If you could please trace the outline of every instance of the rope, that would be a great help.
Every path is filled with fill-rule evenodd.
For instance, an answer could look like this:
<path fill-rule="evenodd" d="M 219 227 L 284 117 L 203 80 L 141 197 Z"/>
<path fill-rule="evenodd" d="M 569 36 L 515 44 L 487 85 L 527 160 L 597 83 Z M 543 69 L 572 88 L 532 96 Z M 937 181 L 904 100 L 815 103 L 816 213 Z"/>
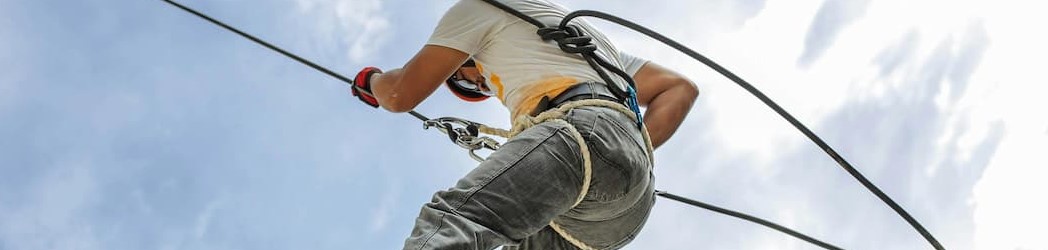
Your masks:
<path fill-rule="evenodd" d="M 503 137 L 509 139 L 530 128 L 546 122 L 552 122 L 566 127 L 579 146 L 583 159 L 583 179 L 579 195 L 571 207 L 572 209 L 582 202 L 590 187 L 592 172 L 591 154 L 587 144 L 577 128 L 563 119 L 571 109 L 587 106 L 611 108 L 626 115 L 634 120 L 638 119 L 634 112 L 619 103 L 598 99 L 583 100 L 567 102 L 554 109 L 550 109 L 535 116 L 521 115 L 516 118 L 511 129 L 507 130 L 481 125 L 477 128 L 482 133 Z M 583 250 L 596 249 L 583 242 L 572 235 L 552 220 L 549 225 L 554 231 L 571 244 Z M 649 160 L 649 164 L 654 164 L 653 147 L 645 126 L 641 126 L 641 133 L 646 145 L 645 153 Z"/>
<path fill-rule="evenodd" d="M 585 250 L 594 250 L 597 248 L 592 247 L 578 239 L 559 226 L 560 225 L 554 222 L 550 222 L 549 226 L 559 235 L 564 239 L 573 245 L 580 249 Z"/>

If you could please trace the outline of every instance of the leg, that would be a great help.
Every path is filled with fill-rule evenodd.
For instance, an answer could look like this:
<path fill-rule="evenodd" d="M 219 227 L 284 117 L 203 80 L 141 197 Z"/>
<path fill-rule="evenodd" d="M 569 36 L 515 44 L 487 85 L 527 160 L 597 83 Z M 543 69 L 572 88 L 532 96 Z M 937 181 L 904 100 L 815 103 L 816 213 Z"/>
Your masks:
<path fill-rule="evenodd" d="M 492 249 L 501 245 L 513 245 L 543 229 L 553 218 L 569 210 L 579 194 L 582 181 L 582 159 L 575 140 L 562 128 L 548 122 L 527 130 L 508 142 L 450 189 L 436 193 L 432 201 L 423 207 L 411 236 L 406 242 L 404 249 Z"/>
<path fill-rule="evenodd" d="M 577 250 L 579 249 L 567 241 L 558 234 L 551 228 L 547 226 L 538 232 L 529 236 L 528 238 L 521 241 L 519 245 L 515 246 L 506 246 L 501 249 L 503 250 L 548 250 L 552 249 L 565 250 Z"/>

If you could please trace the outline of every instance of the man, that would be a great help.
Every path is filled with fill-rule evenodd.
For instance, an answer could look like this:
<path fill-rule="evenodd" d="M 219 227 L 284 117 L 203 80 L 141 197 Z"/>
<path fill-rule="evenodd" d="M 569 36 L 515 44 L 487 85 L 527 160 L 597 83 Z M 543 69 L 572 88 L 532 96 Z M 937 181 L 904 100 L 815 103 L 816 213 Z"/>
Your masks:
<path fill-rule="evenodd" d="M 544 122 L 527 129 L 507 142 L 449 190 L 436 192 L 431 203 L 424 205 L 404 249 L 491 249 L 501 246 L 510 249 L 618 249 L 631 241 L 642 227 L 654 202 L 650 159 L 642 130 L 630 114 L 617 109 L 597 106 L 584 106 L 569 110 L 563 118 L 567 123 Z M 591 99 L 622 100 L 610 94 L 609 88 L 625 88 L 625 81 L 606 82 L 579 56 L 562 52 L 554 42 L 544 41 L 536 35 L 536 27 L 480 0 L 459 0 L 442 18 L 427 44 L 403 68 L 382 72 L 375 68 L 366 68 L 357 75 L 355 94 L 370 105 L 382 107 L 391 112 L 406 112 L 413 109 L 451 76 L 476 84 L 472 94 L 494 95 L 508 108 L 513 118 L 538 114 L 572 101 Z M 619 52 L 604 35 L 585 22 L 573 21 L 584 33 L 593 37 L 597 55 L 630 74 L 635 78 L 639 104 L 647 108 L 643 120 L 655 148 L 668 140 L 686 116 L 698 94 L 696 86 L 679 74 L 638 58 Z M 567 9 L 546 0 L 501 0 L 507 5 L 546 24 L 555 25 L 568 13 Z M 577 131 L 588 150 L 592 173 L 588 177 L 582 167 L 584 158 L 578 138 L 572 131 Z M 458 69 L 471 58 L 476 64 Z M 370 91 L 374 97 L 361 94 L 358 90 Z"/>

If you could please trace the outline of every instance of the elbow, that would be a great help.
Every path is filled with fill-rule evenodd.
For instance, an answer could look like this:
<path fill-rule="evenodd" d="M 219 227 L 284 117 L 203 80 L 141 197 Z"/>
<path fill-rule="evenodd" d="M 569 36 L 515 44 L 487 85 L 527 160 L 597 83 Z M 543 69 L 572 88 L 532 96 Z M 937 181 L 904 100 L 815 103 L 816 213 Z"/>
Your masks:
<path fill-rule="evenodd" d="M 394 113 L 402 113 L 407 112 L 413 110 L 410 108 L 406 108 L 398 106 L 381 106 L 389 112 Z"/>
<path fill-rule="evenodd" d="M 694 101 L 700 95 L 700 91 L 696 84 L 688 79 L 682 76 L 674 76 L 673 79 L 668 79 L 673 82 L 675 86 L 677 92 L 681 94 L 681 96 L 686 98 L 690 101 Z"/>
<path fill-rule="evenodd" d="M 415 98 L 410 95 L 410 93 L 402 93 L 392 92 L 394 93 L 389 93 L 382 98 L 379 99 L 380 106 L 390 112 L 395 113 L 402 113 L 411 111 L 415 108 L 421 103 L 423 98 Z"/>
<path fill-rule="evenodd" d="M 408 103 L 398 98 L 394 95 L 384 99 L 380 99 L 380 106 L 390 112 L 395 113 L 401 113 L 408 112 L 413 110 L 417 104 Z"/>
<path fill-rule="evenodd" d="M 683 90 L 687 93 L 691 100 L 695 100 L 700 95 L 700 91 L 696 84 L 687 79 L 683 79 L 683 83 L 682 85 L 685 90 Z"/>
<path fill-rule="evenodd" d="M 380 106 L 386 110 L 393 113 L 402 113 L 411 111 L 422 101 L 413 101 L 406 96 L 410 94 L 399 91 L 395 88 L 386 87 L 381 88 L 377 88 L 373 85 L 373 92 L 378 101 Z M 397 84 L 390 84 L 393 86 L 400 86 L 398 82 Z M 381 85 L 385 86 L 389 85 Z"/>

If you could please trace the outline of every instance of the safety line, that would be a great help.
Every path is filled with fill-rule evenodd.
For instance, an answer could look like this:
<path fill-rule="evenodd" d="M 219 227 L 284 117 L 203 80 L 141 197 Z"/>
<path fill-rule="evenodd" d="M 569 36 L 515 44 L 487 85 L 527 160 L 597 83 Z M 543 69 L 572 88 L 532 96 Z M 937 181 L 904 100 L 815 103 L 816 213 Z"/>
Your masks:
<path fill-rule="evenodd" d="M 366 90 L 360 89 L 353 84 L 353 80 L 317 64 L 286 51 L 280 48 L 245 32 L 241 31 L 222 22 L 212 18 L 191 8 L 170 0 L 161 0 L 163 1 L 226 29 L 265 47 L 270 49 L 319 71 L 344 82 L 357 89 L 370 95 L 373 94 Z M 409 114 L 423 121 L 429 120 L 429 118 L 421 114 L 414 111 L 408 111 Z"/>
<path fill-rule="evenodd" d="M 268 48 L 324 73 L 328 75 L 336 78 L 351 85 L 353 81 L 350 79 L 300 57 L 268 43 L 262 40 L 223 23 L 210 17 L 178 3 L 170 0 L 161 0 L 177 7 L 204 19 L 257 43 Z"/>
<path fill-rule="evenodd" d="M 816 239 L 791 229 L 763 219 L 739 212 L 694 200 L 662 191 L 656 190 L 655 194 L 662 197 L 691 205 L 733 217 L 748 221 L 765 226 L 778 231 L 795 237 L 826 249 L 836 250 L 843 249 L 836 246 Z"/>

